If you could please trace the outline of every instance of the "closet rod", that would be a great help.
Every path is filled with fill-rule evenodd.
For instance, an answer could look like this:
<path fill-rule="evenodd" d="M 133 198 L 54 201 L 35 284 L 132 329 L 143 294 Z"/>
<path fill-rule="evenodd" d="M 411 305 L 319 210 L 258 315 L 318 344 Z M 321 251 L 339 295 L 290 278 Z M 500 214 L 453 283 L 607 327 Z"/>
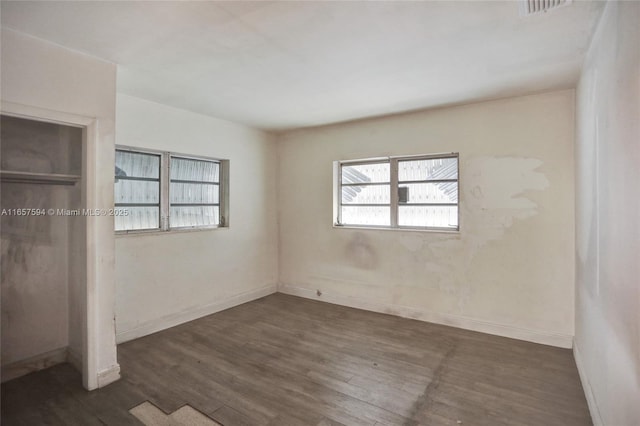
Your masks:
<path fill-rule="evenodd" d="M 2 182 L 15 183 L 38 184 L 61 185 L 73 185 L 81 179 L 81 176 L 77 175 L 42 173 L 23 172 L 15 171 L 0 171 L 0 178 Z"/>

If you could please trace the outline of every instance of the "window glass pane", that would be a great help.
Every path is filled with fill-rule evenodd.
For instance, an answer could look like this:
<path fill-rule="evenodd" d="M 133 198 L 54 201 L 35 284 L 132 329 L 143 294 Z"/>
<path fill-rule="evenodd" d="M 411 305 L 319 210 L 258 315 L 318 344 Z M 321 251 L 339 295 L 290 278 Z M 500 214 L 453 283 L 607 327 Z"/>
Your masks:
<path fill-rule="evenodd" d="M 356 165 L 351 166 L 343 165 L 341 169 L 342 177 L 342 184 L 357 183 L 390 182 L 390 165 L 388 161 L 384 163 L 375 163 Z"/>
<path fill-rule="evenodd" d="M 342 186 L 342 204 L 390 204 L 390 185 L 374 185 L 364 186 L 361 185 L 357 186 Z"/>
<path fill-rule="evenodd" d="M 155 229 L 160 228 L 160 173 L 161 155 L 119 150 L 116 149 L 114 198 L 115 204 L 119 211 L 126 214 L 115 215 L 115 231 Z M 123 206 L 123 204 L 139 204 L 136 206 Z M 156 204 L 151 206 L 147 206 L 143 204 Z"/>
<path fill-rule="evenodd" d="M 219 182 L 219 163 L 212 161 L 191 159 L 176 157 L 171 157 L 171 167 L 170 180 L 181 180 L 203 182 Z"/>
<path fill-rule="evenodd" d="M 440 203 L 452 203 L 457 204 L 458 200 L 458 186 L 457 182 L 439 182 L 435 183 L 413 184 L 400 184 L 398 188 L 406 188 L 399 191 L 399 200 L 400 204 Z"/>
<path fill-rule="evenodd" d="M 123 179 L 116 178 L 115 187 L 115 201 L 116 205 L 121 203 L 134 204 L 160 204 L 159 198 L 160 186 L 159 181 L 147 181 Z"/>
<path fill-rule="evenodd" d="M 219 225 L 219 206 L 172 206 L 170 209 L 170 226 L 173 228 Z"/>
<path fill-rule="evenodd" d="M 157 229 L 160 227 L 159 216 L 159 207 L 154 206 L 150 207 L 118 207 L 117 210 L 124 213 L 115 216 L 115 227 L 116 231 L 131 230 Z"/>
<path fill-rule="evenodd" d="M 457 158 L 441 158 L 439 159 L 410 160 L 398 161 L 398 175 L 399 181 L 433 180 L 436 179 L 457 179 L 458 175 Z"/>
<path fill-rule="evenodd" d="M 341 223 L 345 225 L 367 225 L 390 226 L 390 207 L 386 206 L 341 206 Z"/>
<path fill-rule="evenodd" d="M 458 228 L 458 206 L 415 206 L 401 205 L 398 211 L 398 222 L 399 226 L 431 227 L 447 228 Z"/>
<path fill-rule="evenodd" d="M 220 169 L 218 162 L 205 160 L 171 157 L 170 186 L 169 190 L 170 198 L 170 214 L 169 223 L 171 228 L 194 227 L 199 227 L 219 225 L 220 215 L 219 206 L 210 205 L 206 206 L 189 206 L 180 204 L 218 204 L 220 191 L 219 185 Z M 198 182 L 210 182 L 208 183 L 196 183 Z"/>
<path fill-rule="evenodd" d="M 213 184 L 183 183 L 177 182 L 171 182 L 170 187 L 170 204 L 219 204 L 219 184 Z"/>
<path fill-rule="evenodd" d="M 126 151 L 116 150 L 115 165 L 116 166 L 115 173 L 116 178 L 121 177 L 135 177 L 159 179 L 160 175 L 160 155 Z"/>

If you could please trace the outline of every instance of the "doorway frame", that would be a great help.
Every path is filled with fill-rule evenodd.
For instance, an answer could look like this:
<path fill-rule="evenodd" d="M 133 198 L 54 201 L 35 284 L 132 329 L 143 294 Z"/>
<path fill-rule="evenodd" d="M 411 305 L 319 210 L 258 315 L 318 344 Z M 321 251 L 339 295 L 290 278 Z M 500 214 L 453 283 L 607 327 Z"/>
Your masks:
<path fill-rule="evenodd" d="M 85 244 L 86 254 L 86 267 L 85 304 L 82 308 L 83 317 L 82 332 L 83 337 L 82 370 L 82 381 L 85 389 L 92 390 L 112 382 L 119 378 L 119 365 L 114 366 L 113 373 L 109 375 L 99 371 L 98 362 L 100 347 L 99 315 L 100 311 L 98 296 L 98 285 L 99 280 L 97 267 L 99 260 L 96 248 L 99 243 L 95 216 L 85 216 L 86 234 Z M 84 209 L 97 209 L 96 195 L 92 188 L 96 188 L 98 183 L 96 150 L 98 139 L 98 128 L 99 122 L 97 118 L 57 111 L 10 102 L 1 101 L 0 111 L 2 115 L 83 128 L 83 154 L 82 158 L 83 170 L 81 189 Z M 111 340 L 115 343 L 115 329 Z"/>

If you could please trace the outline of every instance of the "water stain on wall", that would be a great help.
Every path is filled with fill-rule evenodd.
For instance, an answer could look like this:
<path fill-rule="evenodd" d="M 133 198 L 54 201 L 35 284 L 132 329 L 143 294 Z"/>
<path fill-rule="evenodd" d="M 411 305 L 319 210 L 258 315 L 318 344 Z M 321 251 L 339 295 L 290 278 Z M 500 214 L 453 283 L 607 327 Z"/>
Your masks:
<path fill-rule="evenodd" d="M 18 241 L 49 245 L 52 243 L 52 226 L 56 220 L 45 215 L 35 214 L 24 215 L 12 214 L 11 210 L 28 208 L 42 211 L 52 208 L 67 208 L 65 193 L 54 187 L 22 184 L 8 184 L 2 184 L 1 199 L 1 207 L 7 213 L 2 216 L 1 220 L 2 238 L 12 241 Z"/>
<path fill-rule="evenodd" d="M 362 269 L 373 269 L 377 267 L 378 263 L 378 256 L 376 251 L 368 236 L 359 232 L 353 235 L 345 248 L 345 255 L 347 260 L 356 267 Z"/>

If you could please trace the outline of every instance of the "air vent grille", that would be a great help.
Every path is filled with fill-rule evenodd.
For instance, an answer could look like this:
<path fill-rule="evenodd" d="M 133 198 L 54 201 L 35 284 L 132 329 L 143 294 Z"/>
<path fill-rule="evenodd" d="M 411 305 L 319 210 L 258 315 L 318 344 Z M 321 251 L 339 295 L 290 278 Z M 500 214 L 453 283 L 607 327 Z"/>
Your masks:
<path fill-rule="evenodd" d="M 570 4 L 573 0 L 520 0 L 520 15 L 523 16 L 535 15 L 536 14 L 545 13 L 551 10 Z"/>

